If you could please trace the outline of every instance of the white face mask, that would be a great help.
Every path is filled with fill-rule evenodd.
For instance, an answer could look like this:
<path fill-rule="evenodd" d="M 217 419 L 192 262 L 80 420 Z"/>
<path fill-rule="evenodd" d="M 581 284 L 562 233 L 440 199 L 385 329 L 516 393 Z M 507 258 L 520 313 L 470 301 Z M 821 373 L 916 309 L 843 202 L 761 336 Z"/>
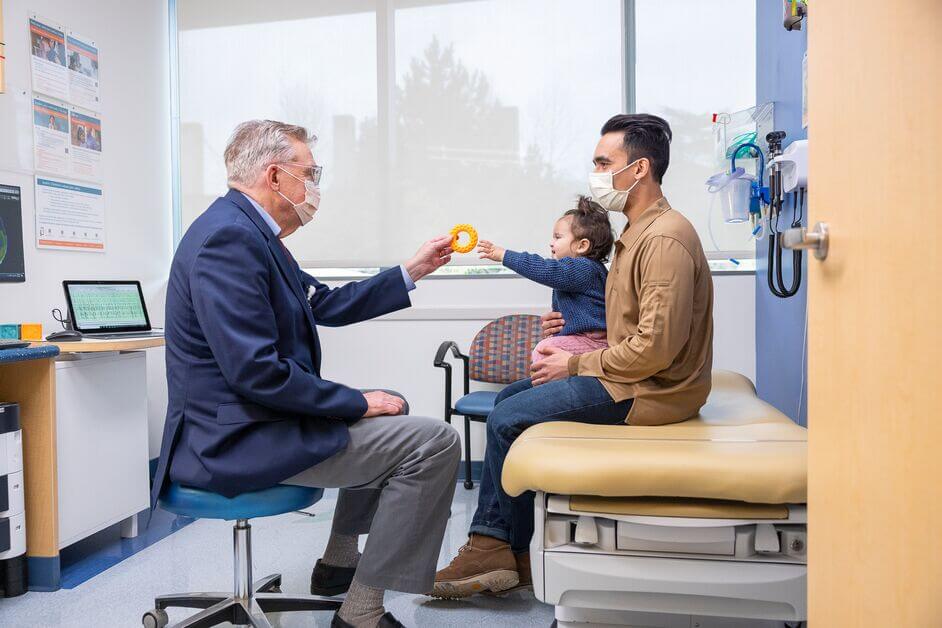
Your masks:
<path fill-rule="evenodd" d="M 613 186 L 613 177 L 640 161 L 639 159 L 614 172 L 593 172 L 589 174 L 589 189 L 593 200 L 605 209 L 611 212 L 623 212 L 629 194 L 641 179 L 637 180 L 626 190 L 616 190 Z"/>
<path fill-rule="evenodd" d="M 292 201 L 279 190 L 277 193 L 290 203 L 295 210 L 303 226 L 310 223 L 318 209 L 320 198 L 320 191 L 319 186 L 307 179 L 303 180 L 284 169 L 279 166 L 276 166 L 281 170 L 290 176 L 304 183 L 305 191 L 305 197 L 302 202 L 296 203 Z"/>

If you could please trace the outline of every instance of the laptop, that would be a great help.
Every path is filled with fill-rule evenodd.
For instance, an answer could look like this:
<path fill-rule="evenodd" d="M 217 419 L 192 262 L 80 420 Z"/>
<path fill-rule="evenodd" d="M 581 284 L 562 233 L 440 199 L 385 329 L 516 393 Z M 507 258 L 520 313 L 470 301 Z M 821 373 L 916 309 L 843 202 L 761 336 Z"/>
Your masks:
<path fill-rule="evenodd" d="M 84 337 L 95 339 L 128 339 L 154 337 L 163 337 L 163 331 L 152 329 L 142 291 L 140 281 L 66 281 L 62 282 L 68 307 L 68 315 L 74 329 L 82 333 Z"/>

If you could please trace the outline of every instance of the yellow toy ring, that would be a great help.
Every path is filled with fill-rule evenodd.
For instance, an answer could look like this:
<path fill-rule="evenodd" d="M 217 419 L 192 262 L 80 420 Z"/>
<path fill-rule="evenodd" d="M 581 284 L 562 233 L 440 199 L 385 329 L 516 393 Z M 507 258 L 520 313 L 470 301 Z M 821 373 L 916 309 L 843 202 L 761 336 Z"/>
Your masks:
<path fill-rule="evenodd" d="M 452 239 L 451 248 L 458 253 L 469 253 L 475 248 L 478 242 L 478 235 L 476 230 L 469 224 L 458 224 L 451 231 Z M 469 236 L 470 242 L 465 245 L 459 245 L 459 237 L 461 233 L 465 233 Z"/>

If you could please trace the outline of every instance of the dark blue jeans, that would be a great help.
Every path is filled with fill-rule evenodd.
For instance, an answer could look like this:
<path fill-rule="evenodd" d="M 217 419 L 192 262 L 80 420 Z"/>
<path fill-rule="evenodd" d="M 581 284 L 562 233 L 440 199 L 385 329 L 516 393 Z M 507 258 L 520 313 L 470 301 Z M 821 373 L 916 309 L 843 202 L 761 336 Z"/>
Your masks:
<path fill-rule="evenodd" d="M 598 424 L 619 424 L 624 422 L 632 403 L 631 399 L 616 403 L 597 379 L 592 377 L 571 377 L 533 387 L 529 379 L 518 381 L 504 389 L 497 397 L 495 408 L 488 417 L 486 425 L 487 440 L 478 505 L 469 532 L 489 536 L 508 542 L 515 553 L 527 552 L 534 528 L 534 492 L 528 491 L 513 499 L 505 493 L 500 482 L 504 461 L 513 441 L 528 428 L 539 423 L 554 421 L 570 421 Z"/>

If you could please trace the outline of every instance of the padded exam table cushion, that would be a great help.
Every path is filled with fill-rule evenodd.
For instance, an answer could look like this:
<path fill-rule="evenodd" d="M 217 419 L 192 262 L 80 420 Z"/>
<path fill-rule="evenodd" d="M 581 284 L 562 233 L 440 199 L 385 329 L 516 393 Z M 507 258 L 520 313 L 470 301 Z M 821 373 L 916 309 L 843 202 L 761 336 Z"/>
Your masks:
<path fill-rule="evenodd" d="M 758 397 L 751 382 L 743 376 L 729 371 L 714 371 L 712 393 L 697 417 L 676 424 L 657 426 L 596 425 L 568 422 L 545 423 L 529 428 L 514 443 L 503 466 L 502 485 L 512 497 L 529 489 L 554 494 L 611 497 L 669 497 L 735 501 L 756 504 L 805 504 L 807 491 L 807 431 Z"/>

